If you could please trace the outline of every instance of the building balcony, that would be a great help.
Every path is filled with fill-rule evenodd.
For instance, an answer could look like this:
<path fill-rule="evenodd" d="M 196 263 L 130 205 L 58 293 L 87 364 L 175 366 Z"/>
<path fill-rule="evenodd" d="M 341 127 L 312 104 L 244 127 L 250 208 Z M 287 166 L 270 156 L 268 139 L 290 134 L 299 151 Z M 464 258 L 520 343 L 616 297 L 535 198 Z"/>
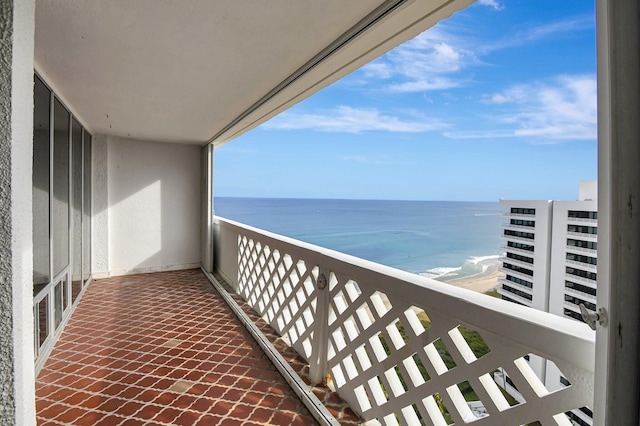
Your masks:
<path fill-rule="evenodd" d="M 521 284 L 515 282 L 504 278 L 499 278 L 498 281 L 500 284 L 509 286 L 513 288 L 521 291 L 528 294 L 533 295 L 533 289 L 525 286 Z M 531 301 L 528 302 L 531 303 Z"/>
<path fill-rule="evenodd" d="M 566 264 L 569 265 L 579 268 L 586 271 L 593 272 L 597 272 L 597 265 L 582 262 L 574 260 L 566 260 Z"/>
<path fill-rule="evenodd" d="M 567 236 L 576 238 L 587 241 L 592 241 L 597 242 L 597 234 L 593 234 L 577 232 L 567 232 Z"/>
<path fill-rule="evenodd" d="M 216 217 L 216 275 L 206 275 L 196 269 L 95 280 L 86 291 L 36 382 L 38 418 L 42 423 L 111 424 L 223 424 L 228 421 L 276 424 L 356 424 L 362 421 L 384 424 L 420 424 L 425 421 L 488 424 L 520 424 L 533 423 L 569 425 L 565 412 L 593 404 L 594 336 L 586 325 L 267 232 Z M 524 359 L 531 353 L 553 362 L 574 385 L 557 392 L 547 388 Z M 515 402 L 495 379 L 497 372 L 506 371 L 524 398 Z"/>
<path fill-rule="evenodd" d="M 597 250 L 569 245 L 567 245 L 565 249 L 569 252 L 573 252 L 579 254 L 588 254 L 597 257 Z"/>
<path fill-rule="evenodd" d="M 535 233 L 535 226 L 522 225 L 512 224 L 508 222 L 502 223 L 502 225 L 503 229 L 509 229 L 522 231 L 526 232 Z"/>
<path fill-rule="evenodd" d="M 510 217 L 518 218 L 522 218 L 533 219 L 537 216 L 534 214 L 514 213 L 508 212 L 506 212 L 501 215 L 507 218 L 512 218 Z"/>
<path fill-rule="evenodd" d="M 481 424 L 524 424 L 539 421 L 543 424 L 570 424 L 564 413 L 593 403 L 594 333 L 584 324 L 528 308 L 267 232 L 218 217 L 214 220 L 217 273 L 309 364 L 309 376 L 313 382 L 326 381 L 364 421 L 376 421 L 382 424 L 419 424 L 425 419 L 436 424 L 477 422 Z M 574 385 L 552 393 L 537 376 L 523 357 L 535 354 L 554 363 Z M 504 368 L 523 395 L 524 403 L 511 402 L 496 383 L 493 374 Z M 469 387 L 487 411 L 489 417 L 477 418 L 468 404 Z"/>

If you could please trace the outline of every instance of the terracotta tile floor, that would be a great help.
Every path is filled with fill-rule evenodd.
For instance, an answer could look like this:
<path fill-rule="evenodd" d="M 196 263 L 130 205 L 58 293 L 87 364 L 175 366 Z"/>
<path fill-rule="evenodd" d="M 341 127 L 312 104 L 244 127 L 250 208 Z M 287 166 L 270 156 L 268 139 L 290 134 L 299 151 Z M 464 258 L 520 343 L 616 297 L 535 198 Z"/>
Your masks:
<path fill-rule="evenodd" d="M 190 270 L 120 277 L 93 281 L 36 381 L 37 417 L 40 425 L 68 424 L 85 425 L 260 425 L 310 425 L 317 424 L 246 330 L 242 326 L 199 270 Z M 343 423 L 357 423 L 355 415 L 337 402 L 335 398 L 314 390 L 320 396 L 332 399 L 328 407 L 338 415 Z"/>
<path fill-rule="evenodd" d="M 275 332 L 241 297 L 233 292 L 220 276 L 215 275 L 216 278 L 225 288 L 229 292 L 236 302 L 258 327 L 298 375 L 311 389 L 316 396 L 325 406 L 328 410 L 342 425 L 355 426 L 361 424 L 360 418 L 355 413 L 337 394 L 333 392 L 324 384 L 320 384 L 313 386 L 310 385 L 309 374 L 309 367 L 302 357 L 290 347 Z"/>

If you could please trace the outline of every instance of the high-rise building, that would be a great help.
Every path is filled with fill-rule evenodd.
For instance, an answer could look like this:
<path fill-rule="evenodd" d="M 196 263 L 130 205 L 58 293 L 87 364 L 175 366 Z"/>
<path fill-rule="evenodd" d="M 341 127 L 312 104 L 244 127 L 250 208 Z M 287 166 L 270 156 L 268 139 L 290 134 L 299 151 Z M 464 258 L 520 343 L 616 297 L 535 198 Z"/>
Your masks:
<path fill-rule="evenodd" d="M 498 291 L 502 299 L 583 322 L 580 304 L 590 311 L 596 311 L 597 243 L 597 181 L 580 181 L 579 199 L 574 201 L 526 200 L 501 200 L 501 204 L 508 209 L 505 214 L 509 221 L 504 224 L 503 236 L 506 242 L 502 270 L 506 277 L 499 280 L 501 286 Z M 570 385 L 555 364 L 531 353 L 527 358 L 531 367 L 550 391 Z M 567 413 L 576 425 L 589 426 L 593 424 L 591 411 L 585 407 Z M 516 400 L 523 400 L 513 385 L 504 387 Z M 511 383 L 505 373 L 500 379 L 504 384 Z"/>
<path fill-rule="evenodd" d="M 501 287 L 497 290 L 505 300 L 582 321 L 579 305 L 583 304 L 588 310 L 595 311 L 597 264 L 597 197 L 595 181 L 584 181 L 580 183 L 579 199 L 574 201 L 526 200 L 500 200 L 501 204 L 508 209 L 505 214 L 509 221 L 504 224 L 503 236 L 505 240 L 502 271 L 506 277 L 499 280 Z"/>

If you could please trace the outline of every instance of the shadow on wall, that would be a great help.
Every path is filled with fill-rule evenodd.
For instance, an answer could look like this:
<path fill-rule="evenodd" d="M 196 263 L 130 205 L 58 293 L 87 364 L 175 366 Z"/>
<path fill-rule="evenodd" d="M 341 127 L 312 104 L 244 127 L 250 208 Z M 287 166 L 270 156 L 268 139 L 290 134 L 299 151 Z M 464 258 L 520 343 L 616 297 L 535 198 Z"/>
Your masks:
<path fill-rule="evenodd" d="M 108 199 L 107 204 L 108 222 L 108 270 L 111 275 L 141 272 L 147 272 L 198 266 L 200 262 L 200 188 L 201 148 L 196 145 L 190 145 L 141 141 L 110 136 L 103 137 L 107 142 L 107 179 Z M 94 216 L 102 212 L 94 210 Z"/>

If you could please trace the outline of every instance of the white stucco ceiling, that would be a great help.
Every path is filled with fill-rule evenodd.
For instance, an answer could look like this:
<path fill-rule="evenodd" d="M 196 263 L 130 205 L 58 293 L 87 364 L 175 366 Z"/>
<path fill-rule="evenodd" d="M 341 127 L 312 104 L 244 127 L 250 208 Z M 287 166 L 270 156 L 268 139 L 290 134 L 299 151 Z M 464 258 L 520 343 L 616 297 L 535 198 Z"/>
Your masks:
<path fill-rule="evenodd" d="M 92 132 L 152 140 L 204 144 L 311 59 L 377 8 L 384 0 L 320 0 L 314 1 L 282 0 L 38 0 L 36 8 L 36 32 L 35 55 L 36 69 L 80 119 Z M 353 69 L 421 31 L 458 8 L 466 6 L 472 0 L 414 0 L 366 33 L 337 54 L 273 99 L 226 131 L 220 140 L 231 138 L 256 125 L 335 80 Z"/>

